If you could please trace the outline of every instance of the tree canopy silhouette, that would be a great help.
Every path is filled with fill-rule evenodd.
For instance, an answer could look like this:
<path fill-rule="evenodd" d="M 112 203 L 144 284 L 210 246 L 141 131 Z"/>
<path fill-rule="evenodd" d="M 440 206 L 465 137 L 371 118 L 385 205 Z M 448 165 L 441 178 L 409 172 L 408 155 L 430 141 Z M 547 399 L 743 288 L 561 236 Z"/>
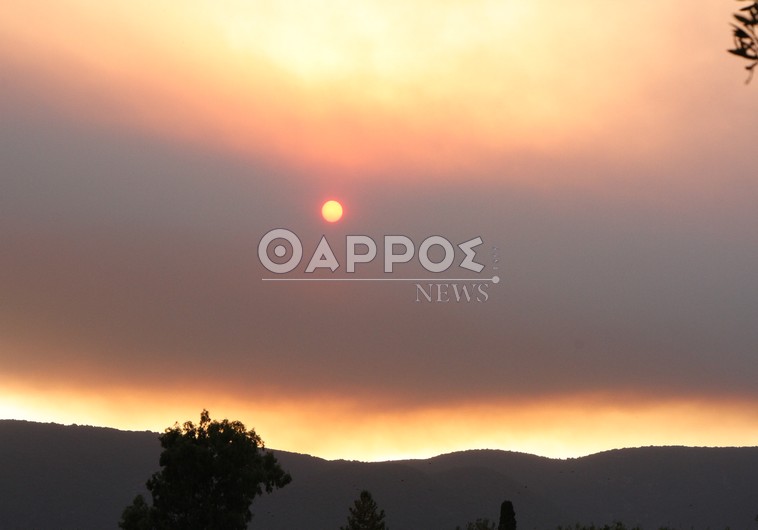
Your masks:
<path fill-rule="evenodd" d="M 758 2 L 752 2 L 745 7 L 741 8 L 739 13 L 733 14 L 738 24 L 732 24 L 733 30 L 734 48 L 727 51 L 750 62 L 745 68 L 749 71 L 748 83 L 752 78 L 754 69 L 758 64 L 758 38 L 755 29 L 758 24 Z"/>
<path fill-rule="evenodd" d="M 245 530 L 252 517 L 250 506 L 255 496 L 283 487 L 291 481 L 291 476 L 282 470 L 272 452 L 265 450 L 263 441 L 253 429 L 249 430 L 239 421 L 212 421 L 207 410 L 202 410 L 199 425 L 188 422 L 168 428 L 159 438 L 163 450 L 160 457 L 161 470 L 155 473 L 147 482 L 147 488 L 151 492 L 153 504 L 149 507 L 141 495 L 137 496 L 132 504 L 124 510 L 119 526 L 124 530 L 165 529 L 206 530 Z"/>
<path fill-rule="evenodd" d="M 347 522 L 347 526 L 339 528 L 341 530 L 389 530 L 386 526 L 384 521 L 385 515 L 384 509 L 379 511 L 377 505 L 369 491 L 363 489 L 358 499 L 354 501 L 354 505 L 349 508 L 349 514 Z"/>

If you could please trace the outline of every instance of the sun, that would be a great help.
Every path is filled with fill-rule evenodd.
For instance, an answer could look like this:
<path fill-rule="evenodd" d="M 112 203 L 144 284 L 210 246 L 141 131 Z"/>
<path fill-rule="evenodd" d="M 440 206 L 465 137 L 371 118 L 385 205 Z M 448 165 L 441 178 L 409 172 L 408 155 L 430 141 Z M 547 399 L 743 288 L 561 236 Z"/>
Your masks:
<path fill-rule="evenodd" d="M 342 218 L 343 212 L 342 205 L 338 201 L 334 200 L 329 200 L 323 204 L 321 211 L 323 218 L 328 222 L 333 223 L 338 221 Z"/>

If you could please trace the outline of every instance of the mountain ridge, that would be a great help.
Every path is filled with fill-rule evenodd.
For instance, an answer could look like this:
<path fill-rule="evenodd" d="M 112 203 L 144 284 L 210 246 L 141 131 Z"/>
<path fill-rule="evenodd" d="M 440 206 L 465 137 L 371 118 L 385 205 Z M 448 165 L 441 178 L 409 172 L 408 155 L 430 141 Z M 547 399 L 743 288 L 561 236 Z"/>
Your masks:
<path fill-rule="evenodd" d="M 316 529 L 335 530 L 345 523 L 348 507 L 362 489 L 369 489 L 386 513 L 388 526 L 393 530 L 451 530 L 483 516 L 496 522 L 500 503 L 507 498 L 514 503 L 519 529 L 554 529 L 559 525 L 610 523 L 617 520 L 651 530 L 664 526 L 683 529 L 754 529 L 758 498 L 758 447 L 724 447 L 649 446 L 636 448 L 614 449 L 576 458 L 560 459 L 496 449 L 475 449 L 442 454 L 431 458 L 373 462 L 325 459 L 309 455 L 273 450 L 283 467 L 293 475 L 293 482 L 283 489 L 254 500 L 252 528 L 271 530 Z M 157 470 L 160 451 L 157 433 L 149 431 L 122 431 L 114 428 L 9 420 L 0 421 L 0 529 L 115 529 L 122 510 L 139 493 L 145 493 L 145 481 Z"/>

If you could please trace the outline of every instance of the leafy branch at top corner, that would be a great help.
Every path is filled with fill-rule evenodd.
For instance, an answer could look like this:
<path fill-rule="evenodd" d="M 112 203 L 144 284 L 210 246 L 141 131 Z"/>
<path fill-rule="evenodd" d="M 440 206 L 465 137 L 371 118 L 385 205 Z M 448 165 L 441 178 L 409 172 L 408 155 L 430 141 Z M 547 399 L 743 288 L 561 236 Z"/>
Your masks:
<path fill-rule="evenodd" d="M 740 9 L 739 13 L 734 13 L 734 17 L 739 24 L 732 24 L 735 49 L 729 49 L 728 52 L 748 60 L 751 63 L 745 67 L 749 72 L 747 83 L 751 81 L 755 69 L 758 64 L 758 36 L 755 29 L 758 24 L 758 2 L 752 2 L 751 4 Z"/>

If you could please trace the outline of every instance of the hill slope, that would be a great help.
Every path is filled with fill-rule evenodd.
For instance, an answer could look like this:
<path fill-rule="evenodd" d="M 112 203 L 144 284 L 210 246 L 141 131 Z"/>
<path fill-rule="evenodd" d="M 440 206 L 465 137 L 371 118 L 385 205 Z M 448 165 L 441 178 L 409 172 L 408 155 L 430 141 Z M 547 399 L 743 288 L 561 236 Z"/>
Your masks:
<path fill-rule="evenodd" d="M 758 509 L 758 448 L 699 448 L 667 447 L 615 450 L 577 459 L 555 460 L 505 451 L 466 451 L 423 460 L 375 463 L 331 461 L 294 453 L 276 452 L 281 464 L 293 475 L 293 482 L 284 489 L 254 501 L 252 528 L 271 530 L 335 530 L 346 521 L 347 509 L 362 488 L 369 489 L 386 513 L 391 530 L 451 530 L 481 516 L 496 520 L 501 500 L 508 499 L 514 503 L 519 529 L 550 528 L 577 522 L 602 524 L 616 520 L 654 530 L 663 525 L 684 529 L 752 529 Z M 158 467 L 159 445 L 155 433 L 1 420 L 0 425 L 0 529 L 115 529 L 121 512 L 137 493 L 144 492 L 144 482 Z"/>

